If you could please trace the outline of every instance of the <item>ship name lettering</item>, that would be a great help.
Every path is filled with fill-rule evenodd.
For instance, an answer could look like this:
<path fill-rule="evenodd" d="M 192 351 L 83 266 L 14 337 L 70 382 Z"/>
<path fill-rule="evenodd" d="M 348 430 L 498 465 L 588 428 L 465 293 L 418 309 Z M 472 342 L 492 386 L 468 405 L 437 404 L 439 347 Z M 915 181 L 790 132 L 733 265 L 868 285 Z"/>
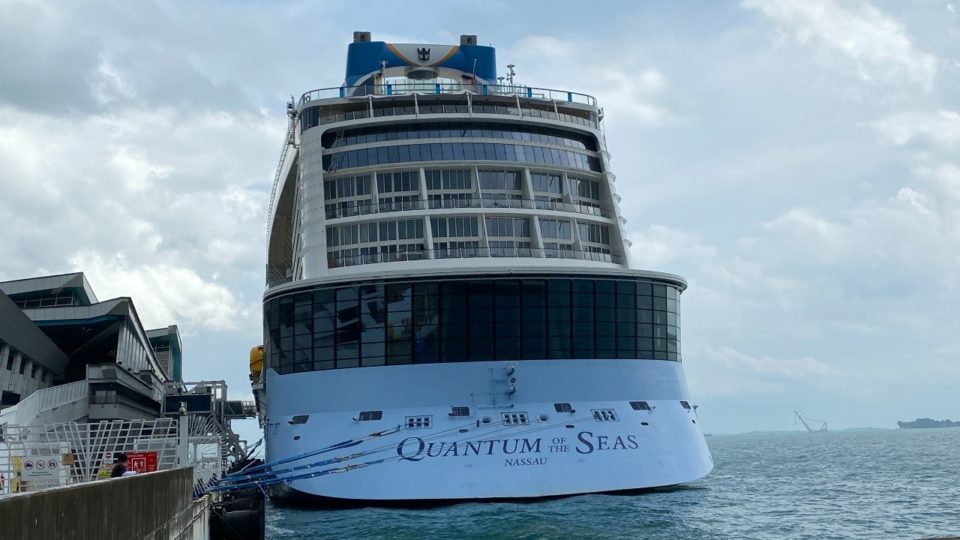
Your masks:
<path fill-rule="evenodd" d="M 504 465 L 509 467 L 518 466 L 545 465 L 547 461 L 547 457 L 541 457 L 537 458 L 506 458 Z"/>
<path fill-rule="evenodd" d="M 490 439 L 477 441 L 427 442 L 419 437 L 409 437 L 404 439 L 397 445 L 396 451 L 401 460 L 414 461 L 419 461 L 427 457 L 431 458 L 446 457 L 473 456 L 502 454 L 506 455 L 519 454 L 537 454 L 542 453 L 541 438 L 534 438 Z"/>
<path fill-rule="evenodd" d="M 618 450 L 635 450 L 639 448 L 639 444 L 635 435 L 631 434 L 611 436 L 603 435 L 594 435 L 592 432 L 586 431 L 578 433 L 576 451 L 581 454 L 590 454 L 595 451 Z"/>

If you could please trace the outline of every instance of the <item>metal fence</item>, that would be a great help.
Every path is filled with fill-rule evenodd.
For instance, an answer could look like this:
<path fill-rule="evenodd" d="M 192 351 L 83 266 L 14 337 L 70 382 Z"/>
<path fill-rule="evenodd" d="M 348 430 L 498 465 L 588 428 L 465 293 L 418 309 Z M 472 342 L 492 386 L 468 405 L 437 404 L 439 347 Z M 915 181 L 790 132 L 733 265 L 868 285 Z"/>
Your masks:
<path fill-rule="evenodd" d="M 90 481 L 108 475 L 114 464 L 114 453 L 148 452 L 155 453 L 157 471 L 175 468 L 177 461 L 177 425 L 174 419 L 163 418 L 154 420 L 107 421 L 96 423 L 64 423 L 26 426 L 4 425 L 0 437 L 0 473 L 4 478 L 0 494 L 30 491 L 51 487 Z"/>
<path fill-rule="evenodd" d="M 63 423 L 25 426 L 9 425 L 0 426 L 0 496 L 108 478 L 113 467 L 115 454 L 120 453 L 136 456 L 149 456 L 150 463 L 145 470 L 167 470 L 177 467 L 179 451 L 185 453 L 184 465 L 193 465 L 194 484 L 203 486 L 222 476 L 229 454 L 230 433 L 209 416 L 191 415 L 186 417 L 187 443 L 180 447 L 178 418 L 103 421 L 96 423 Z M 142 464 L 130 462 L 127 469 L 135 470 Z"/>

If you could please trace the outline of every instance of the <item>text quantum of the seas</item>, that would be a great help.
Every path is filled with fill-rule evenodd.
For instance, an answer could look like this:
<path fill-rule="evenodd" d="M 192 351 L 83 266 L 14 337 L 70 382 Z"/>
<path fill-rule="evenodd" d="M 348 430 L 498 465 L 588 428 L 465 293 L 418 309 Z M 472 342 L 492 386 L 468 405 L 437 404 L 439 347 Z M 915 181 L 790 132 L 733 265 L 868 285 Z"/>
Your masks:
<path fill-rule="evenodd" d="M 427 441 L 419 437 L 408 437 L 398 443 L 396 450 L 401 460 L 418 462 L 426 458 L 446 458 L 476 456 L 505 456 L 504 466 L 546 465 L 549 454 L 558 454 L 573 453 L 585 455 L 600 451 L 619 451 L 638 450 L 639 444 L 636 435 L 631 434 L 609 435 L 597 435 L 589 431 L 580 431 L 573 442 L 564 437 L 553 437 L 549 439 L 524 437 L 465 441 Z"/>

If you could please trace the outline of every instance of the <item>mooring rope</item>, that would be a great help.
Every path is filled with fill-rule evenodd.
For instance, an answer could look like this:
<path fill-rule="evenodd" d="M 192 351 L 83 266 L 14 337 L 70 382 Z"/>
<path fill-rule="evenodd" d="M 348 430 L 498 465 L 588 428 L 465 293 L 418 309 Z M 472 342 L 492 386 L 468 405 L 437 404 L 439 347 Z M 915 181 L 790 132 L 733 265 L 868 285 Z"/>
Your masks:
<path fill-rule="evenodd" d="M 234 484 L 229 483 L 213 486 L 208 490 L 213 492 L 243 489 L 254 487 L 260 488 L 281 483 L 288 483 L 298 480 L 314 478 L 331 474 L 338 474 L 390 461 L 404 460 L 404 456 L 392 456 L 364 462 L 288 476 L 290 473 L 323 466 L 376 454 L 386 450 L 396 449 L 395 444 L 372 449 L 342 457 L 325 460 L 280 471 L 263 474 L 261 479 L 248 478 L 241 482 Z M 519 426 L 500 423 L 477 424 L 474 428 L 462 427 L 451 428 L 420 439 L 426 442 L 435 440 L 454 430 L 461 433 L 465 431 L 478 431 L 485 427 L 495 427 L 499 428 L 489 433 L 479 434 L 475 433 L 468 437 L 453 441 L 454 444 L 476 440 L 481 436 L 487 437 L 493 434 L 516 429 Z M 522 429 L 515 434 L 519 435 L 530 434 L 554 428 L 561 425 L 570 425 L 594 419 L 590 416 L 546 425 L 532 426 L 527 429 Z"/>

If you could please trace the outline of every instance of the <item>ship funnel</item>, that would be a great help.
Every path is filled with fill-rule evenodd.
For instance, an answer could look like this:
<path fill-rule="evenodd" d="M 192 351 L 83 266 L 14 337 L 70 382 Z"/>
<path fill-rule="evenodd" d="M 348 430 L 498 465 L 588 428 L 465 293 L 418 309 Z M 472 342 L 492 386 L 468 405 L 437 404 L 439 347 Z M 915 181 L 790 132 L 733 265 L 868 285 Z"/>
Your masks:
<path fill-rule="evenodd" d="M 460 45 L 477 45 L 477 35 L 460 35 Z"/>
<path fill-rule="evenodd" d="M 371 32 L 361 31 L 355 31 L 353 34 L 353 43 L 361 43 L 370 42 L 372 38 L 371 37 Z"/>

